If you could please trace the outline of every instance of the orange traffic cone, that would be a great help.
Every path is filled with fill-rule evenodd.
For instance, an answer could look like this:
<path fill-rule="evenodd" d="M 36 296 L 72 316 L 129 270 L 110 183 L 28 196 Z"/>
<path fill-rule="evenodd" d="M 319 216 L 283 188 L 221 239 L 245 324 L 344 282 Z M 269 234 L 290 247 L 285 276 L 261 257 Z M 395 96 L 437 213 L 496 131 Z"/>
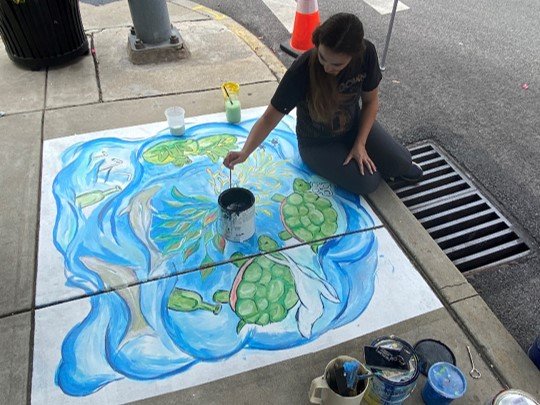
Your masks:
<path fill-rule="evenodd" d="M 320 23 L 320 18 L 317 0 L 297 0 L 297 8 L 295 16 L 293 31 L 291 39 L 289 43 L 280 44 L 281 49 L 286 52 L 295 57 L 304 52 L 310 49 L 314 46 L 311 39 L 313 32 Z"/>

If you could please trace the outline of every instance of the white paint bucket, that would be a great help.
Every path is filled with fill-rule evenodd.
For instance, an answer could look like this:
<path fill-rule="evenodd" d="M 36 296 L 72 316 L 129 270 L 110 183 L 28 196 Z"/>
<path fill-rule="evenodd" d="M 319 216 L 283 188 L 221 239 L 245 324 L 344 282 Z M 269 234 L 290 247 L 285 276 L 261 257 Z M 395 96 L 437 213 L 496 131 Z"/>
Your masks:
<path fill-rule="evenodd" d="M 360 405 L 367 389 L 370 383 L 370 379 L 359 380 L 355 388 L 355 392 L 351 393 L 351 396 L 344 396 L 339 393 L 335 372 L 335 366 L 339 364 L 343 365 L 344 363 L 353 361 L 359 363 L 359 374 L 369 374 L 369 370 L 364 365 L 354 358 L 347 356 L 339 356 L 329 362 L 325 369 L 325 373 L 321 376 L 314 379 L 311 384 L 309 392 L 309 402 L 315 404 L 340 405 Z"/>
<path fill-rule="evenodd" d="M 219 227 L 221 235 L 228 241 L 237 242 L 242 242 L 252 237 L 255 232 L 255 198 L 252 192 L 243 188 L 234 187 L 226 190 L 219 195 L 218 202 L 220 209 L 220 222 Z"/>

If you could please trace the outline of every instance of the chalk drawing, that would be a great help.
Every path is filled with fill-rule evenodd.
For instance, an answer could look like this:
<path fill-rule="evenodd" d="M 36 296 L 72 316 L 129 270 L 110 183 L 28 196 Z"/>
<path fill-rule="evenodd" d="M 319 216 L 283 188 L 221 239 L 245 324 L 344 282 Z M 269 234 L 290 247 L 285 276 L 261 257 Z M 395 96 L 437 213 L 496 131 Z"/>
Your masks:
<path fill-rule="evenodd" d="M 381 224 L 362 199 L 332 185 L 309 171 L 297 154 L 293 117 L 287 117 L 246 162 L 234 169 L 234 184 L 251 190 L 256 196 L 256 234 L 247 242 L 227 242 L 219 233 L 217 196 L 229 185 L 229 173 L 221 163 L 228 150 L 240 148 L 261 109 L 242 112 L 248 118 L 238 125 L 226 124 L 222 115 L 202 117 L 187 123 L 185 137 L 175 137 L 156 124 L 51 141 L 45 144 L 37 297 L 36 328 L 32 400 L 56 403 L 81 403 L 103 399 L 112 403 L 138 399 L 194 385 L 292 357 L 359 336 L 378 324 L 358 325 L 375 292 L 378 274 L 379 239 L 374 228 Z M 404 266 L 422 300 L 416 307 L 415 314 L 438 308 L 439 303 L 408 262 Z M 220 364 L 233 365 L 217 373 L 207 371 L 221 369 Z M 405 313 L 388 322 L 406 319 Z M 148 381 L 162 381 L 152 387 Z"/>

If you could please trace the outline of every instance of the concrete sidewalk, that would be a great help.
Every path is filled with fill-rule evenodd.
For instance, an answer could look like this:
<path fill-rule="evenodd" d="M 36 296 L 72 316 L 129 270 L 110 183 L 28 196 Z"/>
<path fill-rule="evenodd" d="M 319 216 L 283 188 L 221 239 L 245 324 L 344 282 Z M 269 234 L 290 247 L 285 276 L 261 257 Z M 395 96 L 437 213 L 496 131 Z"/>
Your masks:
<path fill-rule="evenodd" d="M 127 60 L 126 41 L 131 19 L 126 2 L 116 2 L 97 7 L 80 3 L 83 23 L 95 52 L 68 66 L 37 72 L 21 70 L 9 60 L 3 48 L 0 52 L 0 71 L 3 79 L 0 83 L 0 110 L 7 114 L 0 119 L 0 186 L 4 191 L 0 197 L 2 212 L 0 216 L 0 258 L 3 283 L 0 287 L 0 343 L 6 348 L 0 358 L 4 366 L 0 380 L 6 403 L 19 404 L 30 402 L 33 341 L 33 316 L 38 238 L 42 147 L 44 140 L 106 129 L 163 121 L 165 108 L 174 105 L 184 106 L 187 117 L 223 111 L 223 103 L 219 87 L 223 81 L 236 81 L 242 85 L 242 104 L 245 108 L 267 105 L 285 69 L 274 55 L 256 38 L 228 17 L 188 1 L 175 0 L 168 3 L 171 20 L 180 31 L 191 53 L 191 58 L 180 62 L 152 65 L 134 66 Z M 470 285 L 385 184 L 368 198 L 374 209 L 443 303 L 444 308 L 325 350 L 207 384 L 143 401 L 147 403 L 225 404 L 234 403 L 306 404 L 310 381 L 322 373 L 327 362 L 337 355 L 346 354 L 361 358 L 361 347 L 376 337 L 394 333 L 412 343 L 427 337 L 443 341 L 455 352 L 458 366 L 467 374 L 470 368 L 466 345 L 471 346 L 477 367 L 483 375 L 478 381 L 469 378 L 467 395 L 455 403 L 470 404 L 483 403 L 504 388 L 522 389 L 540 398 L 540 373 Z M 425 379 L 421 376 L 415 391 L 407 403 L 421 403 L 420 390 Z"/>

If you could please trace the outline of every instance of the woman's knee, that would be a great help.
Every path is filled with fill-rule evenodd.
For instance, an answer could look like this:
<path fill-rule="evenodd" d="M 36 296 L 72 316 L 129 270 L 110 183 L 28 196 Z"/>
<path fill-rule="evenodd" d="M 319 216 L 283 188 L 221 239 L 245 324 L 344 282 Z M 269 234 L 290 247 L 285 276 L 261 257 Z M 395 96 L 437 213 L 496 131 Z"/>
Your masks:
<path fill-rule="evenodd" d="M 313 151 L 308 151 L 311 153 L 301 153 L 302 160 L 308 167 L 311 171 L 350 192 L 360 195 L 366 195 L 376 190 L 382 178 L 379 173 L 361 175 L 354 165 L 354 162 L 344 167 L 342 163 L 343 159 L 336 159 L 337 152 L 327 154 L 323 158 L 321 150 L 320 153 L 313 153 Z M 329 154 L 333 160 L 329 159 Z"/>
<path fill-rule="evenodd" d="M 385 176 L 393 177 L 398 176 L 406 172 L 410 169 L 412 162 L 412 158 L 408 149 L 401 144 L 390 135 L 386 131 L 378 122 L 375 122 L 368 138 L 366 146 L 369 153 L 377 166 Z"/>

